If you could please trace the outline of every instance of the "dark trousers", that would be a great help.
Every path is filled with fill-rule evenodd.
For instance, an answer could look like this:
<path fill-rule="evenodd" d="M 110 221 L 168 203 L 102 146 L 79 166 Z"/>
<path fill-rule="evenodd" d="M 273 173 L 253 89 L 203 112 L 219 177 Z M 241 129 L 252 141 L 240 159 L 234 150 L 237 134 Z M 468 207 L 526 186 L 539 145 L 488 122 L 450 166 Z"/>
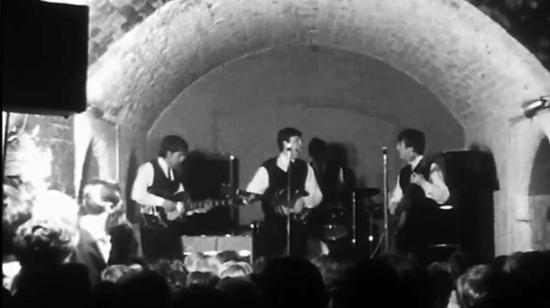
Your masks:
<path fill-rule="evenodd" d="M 255 242 L 257 255 L 261 256 L 272 257 L 286 255 L 287 239 L 287 228 L 286 217 L 280 216 L 276 216 L 272 217 L 266 217 L 265 221 Z M 291 221 L 290 246 L 290 255 L 303 257 L 306 253 L 307 237 L 307 228 L 305 224 L 292 220 Z"/>
<path fill-rule="evenodd" d="M 431 233 L 438 231 L 433 228 L 431 217 L 426 215 L 427 216 L 413 217 L 409 217 L 404 225 L 397 233 L 396 238 L 396 248 L 399 253 L 413 255 L 417 262 L 421 265 L 427 265 L 430 261 L 430 255 Z"/>
<path fill-rule="evenodd" d="M 141 226 L 141 240 L 143 255 L 148 262 L 154 262 L 160 259 L 176 259 L 183 260 L 183 248 L 181 240 L 181 227 L 176 223 L 169 223 L 167 228 L 152 227 L 144 225 Z"/>

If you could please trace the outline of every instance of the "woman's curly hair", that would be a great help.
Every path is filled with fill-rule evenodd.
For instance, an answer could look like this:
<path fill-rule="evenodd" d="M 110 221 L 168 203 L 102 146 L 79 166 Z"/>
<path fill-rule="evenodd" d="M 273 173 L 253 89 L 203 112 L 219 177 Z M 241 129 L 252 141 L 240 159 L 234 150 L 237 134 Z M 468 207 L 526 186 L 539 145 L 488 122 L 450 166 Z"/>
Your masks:
<path fill-rule="evenodd" d="M 14 252 L 17 258 L 23 267 L 49 266 L 50 265 L 63 263 L 72 252 L 75 246 L 75 239 L 76 233 L 74 228 L 57 219 L 49 218 L 51 219 L 32 219 L 20 226 L 17 230 L 14 241 Z"/>

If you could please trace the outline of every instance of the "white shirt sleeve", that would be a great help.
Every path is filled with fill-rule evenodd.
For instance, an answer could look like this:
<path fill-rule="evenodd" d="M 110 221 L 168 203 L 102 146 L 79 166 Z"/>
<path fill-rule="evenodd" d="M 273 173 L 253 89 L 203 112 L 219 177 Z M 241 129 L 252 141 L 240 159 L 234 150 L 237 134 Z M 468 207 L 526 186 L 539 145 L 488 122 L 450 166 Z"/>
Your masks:
<path fill-rule="evenodd" d="M 445 183 L 443 178 L 443 174 L 440 168 L 436 163 L 432 163 L 430 170 L 430 175 L 428 180 L 422 185 L 422 189 L 424 190 L 426 197 L 434 200 L 439 204 L 443 204 L 448 199 L 450 194 L 448 188 Z"/>
<path fill-rule="evenodd" d="M 391 194 L 390 198 L 389 203 L 397 203 L 401 201 L 403 197 L 403 192 L 399 183 L 400 177 L 399 179 L 399 175 L 397 178 L 397 182 Z"/>
<path fill-rule="evenodd" d="M 131 198 L 139 204 L 143 206 L 161 206 L 164 201 L 164 199 L 148 192 L 148 187 L 152 186 L 154 175 L 154 171 L 153 167 L 151 163 L 146 163 L 139 168 L 134 182 L 132 187 Z"/>
<path fill-rule="evenodd" d="M 313 208 L 317 206 L 322 200 L 322 193 L 316 180 L 315 174 L 313 169 L 308 163 L 307 168 L 307 173 L 305 185 L 305 189 L 308 193 L 308 196 L 303 197 L 305 204 L 305 208 Z"/>
<path fill-rule="evenodd" d="M 263 195 L 269 186 L 269 178 L 268 173 L 266 168 L 262 166 L 256 172 L 251 181 L 248 185 L 246 189 L 247 192 L 254 193 L 254 194 Z"/>
<path fill-rule="evenodd" d="M 399 184 L 399 176 L 398 174 L 397 181 L 397 182 L 390 196 L 388 204 L 390 214 L 394 214 L 397 208 L 403 197 L 403 192 L 400 185 Z"/>

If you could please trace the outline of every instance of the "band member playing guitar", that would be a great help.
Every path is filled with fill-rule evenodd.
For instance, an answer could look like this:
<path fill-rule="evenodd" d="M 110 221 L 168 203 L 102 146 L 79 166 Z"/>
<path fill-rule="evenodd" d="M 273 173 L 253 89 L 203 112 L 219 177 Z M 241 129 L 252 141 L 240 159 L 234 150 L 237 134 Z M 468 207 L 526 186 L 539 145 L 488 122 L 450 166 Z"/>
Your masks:
<path fill-rule="evenodd" d="M 431 228 L 437 212 L 439 204 L 443 204 L 449 198 L 449 190 L 445 184 L 442 171 L 438 164 L 424 156 L 425 142 L 424 134 L 420 131 L 415 129 L 404 129 L 399 133 L 396 147 L 400 158 L 407 163 L 401 170 L 398 177 L 396 186 L 392 193 L 389 203 L 390 214 L 397 216 L 397 232 L 395 241 L 396 249 L 400 252 L 413 255 L 421 264 L 428 261 L 429 234 L 438 231 Z"/>
<path fill-rule="evenodd" d="M 305 161 L 298 159 L 302 144 L 302 133 L 294 128 L 288 127 L 278 131 L 277 142 L 280 153 L 275 157 L 267 160 L 260 166 L 245 191 L 257 195 L 261 195 L 264 224 L 261 234 L 262 238 L 258 243 L 265 246 L 258 249 L 260 255 L 269 256 L 281 255 L 285 252 L 287 231 L 286 226 L 287 215 L 292 214 L 290 250 L 290 255 L 305 256 L 307 238 L 306 227 L 302 221 L 303 215 L 307 210 L 315 207 L 322 201 L 322 194 L 317 183 L 313 169 Z M 290 177 L 291 201 L 288 205 L 288 187 L 289 171 Z"/>
<path fill-rule="evenodd" d="M 141 243 L 144 256 L 148 261 L 153 262 L 161 258 L 172 259 L 183 259 L 183 248 L 180 240 L 181 230 L 178 224 L 168 222 L 163 218 L 171 213 L 178 213 L 183 212 L 182 203 L 178 203 L 177 197 L 171 197 L 180 195 L 184 190 L 182 183 L 175 178 L 174 169 L 182 163 L 188 151 L 188 143 L 182 138 L 175 135 L 167 135 L 161 141 L 158 157 L 142 165 L 138 170 L 132 189 L 131 198 L 140 205 L 140 211 L 146 218 L 141 225 Z M 213 205 L 206 201 L 201 208 L 193 211 L 208 211 Z M 153 220 L 159 223 L 152 225 Z M 157 219 L 149 219 L 152 217 Z"/>

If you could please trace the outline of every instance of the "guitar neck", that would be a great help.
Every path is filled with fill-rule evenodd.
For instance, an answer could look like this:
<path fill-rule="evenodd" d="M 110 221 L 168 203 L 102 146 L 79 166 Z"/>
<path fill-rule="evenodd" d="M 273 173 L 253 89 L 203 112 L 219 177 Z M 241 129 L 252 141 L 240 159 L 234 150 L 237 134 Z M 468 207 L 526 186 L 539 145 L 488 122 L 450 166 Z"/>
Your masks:
<path fill-rule="evenodd" d="M 210 200 L 193 201 L 191 202 L 185 203 L 185 209 L 188 210 L 192 210 L 201 208 L 205 207 L 207 203 L 211 202 L 213 208 L 214 207 L 232 205 L 233 203 L 231 199 L 218 199 L 214 200 L 210 199 Z"/>

